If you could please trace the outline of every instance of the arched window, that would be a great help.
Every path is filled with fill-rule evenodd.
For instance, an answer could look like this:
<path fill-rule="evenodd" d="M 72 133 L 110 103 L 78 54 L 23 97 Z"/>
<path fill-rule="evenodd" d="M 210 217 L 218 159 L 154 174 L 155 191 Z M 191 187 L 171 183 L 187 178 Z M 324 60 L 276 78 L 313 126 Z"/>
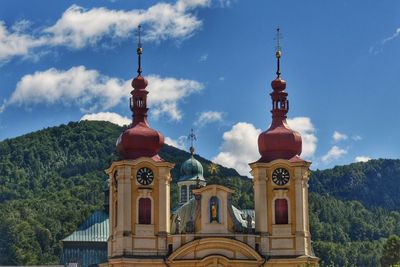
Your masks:
<path fill-rule="evenodd" d="M 214 196 L 210 198 L 209 204 L 210 222 L 218 222 L 219 224 L 219 199 L 215 196 Z"/>
<path fill-rule="evenodd" d="M 275 223 L 278 224 L 288 224 L 288 203 L 286 199 L 276 199 L 275 202 Z"/>
<path fill-rule="evenodd" d="M 180 197 L 181 195 L 180 200 L 182 202 L 187 202 L 187 187 L 186 185 L 182 185 L 180 191 Z"/>
<path fill-rule="evenodd" d="M 140 198 L 139 201 L 139 218 L 138 223 L 141 224 L 151 224 L 151 199 L 149 198 Z"/>

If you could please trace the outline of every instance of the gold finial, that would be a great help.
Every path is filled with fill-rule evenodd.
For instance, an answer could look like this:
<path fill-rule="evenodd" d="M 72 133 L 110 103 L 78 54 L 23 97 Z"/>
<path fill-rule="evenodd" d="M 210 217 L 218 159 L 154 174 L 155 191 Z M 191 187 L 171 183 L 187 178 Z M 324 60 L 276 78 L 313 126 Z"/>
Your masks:
<path fill-rule="evenodd" d="M 276 58 L 279 59 L 280 59 L 281 55 L 281 51 L 276 51 Z"/>
<path fill-rule="evenodd" d="M 141 26 L 139 23 L 137 32 L 138 38 L 137 50 L 138 60 L 138 67 L 137 72 L 139 77 L 140 76 L 142 72 L 141 63 L 141 55 L 143 51 L 142 47 L 141 38 Z"/>
<path fill-rule="evenodd" d="M 277 71 L 276 73 L 278 76 L 279 77 L 281 73 L 280 70 L 280 65 L 281 51 L 280 40 L 283 39 L 283 38 L 280 32 L 280 28 L 278 27 L 277 26 L 276 33 L 275 38 L 273 38 L 277 41 L 276 50 L 276 55 L 275 53 L 277 60 Z"/>
<path fill-rule="evenodd" d="M 141 35 L 141 26 L 139 23 L 138 28 L 138 33 L 137 31 L 138 39 L 138 43 L 137 52 L 138 54 L 142 54 L 142 50 Z"/>

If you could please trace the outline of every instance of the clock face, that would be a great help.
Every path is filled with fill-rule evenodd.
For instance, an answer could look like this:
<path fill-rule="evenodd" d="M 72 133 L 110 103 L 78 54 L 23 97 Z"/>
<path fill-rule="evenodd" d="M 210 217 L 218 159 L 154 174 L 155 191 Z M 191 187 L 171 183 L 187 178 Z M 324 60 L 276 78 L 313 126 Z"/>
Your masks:
<path fill-rule="evenodd" d="M 282 168 L 278 168 L 274 170 L 272 174 L 272 181 L 277 185 L 281 186 L 287 184 L 289 180 L 290 176 L 289 172 L 286 169 Z"/>
<path fill-rule="evenodd" d="M 152 170 L 146 167 L 143 167 L 137 171 L 136 177 L 138 182 L 142 185 L 147 185 L 151 184 L 154 178 L 154 174 L 153 174 Z"/>

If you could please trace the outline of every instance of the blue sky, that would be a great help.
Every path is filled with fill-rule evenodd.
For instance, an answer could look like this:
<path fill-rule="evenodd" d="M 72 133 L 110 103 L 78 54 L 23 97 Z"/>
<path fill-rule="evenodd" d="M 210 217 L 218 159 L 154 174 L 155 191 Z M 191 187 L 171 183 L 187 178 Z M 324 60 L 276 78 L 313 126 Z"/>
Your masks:
<path fill-rule="evenodd" d="M 142 24 L 144 32 L 143 74 L 149 81 L 150 125 L 165 134 L 168 143 L 187 148 L 188 144 L 184 139 L 193 127 L 197 134 L 196 151 L 201 155 L 247 174 L 247 163 L 258 159 L 257 135 L 267 129 L 270 122 L 270 83 L 275 77 L 275 29 L 279 24 L 284 37 L 282 41 L 282 77 L 286 80 L 290 103 L 289 124 L 303 134 L 303 157 L 314 162 L 312 167 L 321 169 L 371 158 L 400 158 L 400 124 L 398 108 L 400 101 L 400 1 L 280 1 L 208 0 L 146 1 L 42 1 L 2 0 L 0 6 L 0 141 L 47 127 L 84 119 L 105 119 L 124 124 L 130 115 L 128 105 L 130 80 L 136 75 L 137 64 L 135 31 L 138 24 Z"/>

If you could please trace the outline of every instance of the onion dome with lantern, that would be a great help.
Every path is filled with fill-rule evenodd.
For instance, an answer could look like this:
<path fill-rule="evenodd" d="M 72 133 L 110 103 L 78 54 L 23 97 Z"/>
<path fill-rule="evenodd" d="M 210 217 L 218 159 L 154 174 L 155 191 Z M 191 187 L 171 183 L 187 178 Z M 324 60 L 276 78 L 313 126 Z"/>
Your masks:
<path fill-rule="evenodd" d="M 301 160 L 299 157 L 302 151 L 302 139 L 300 134 L 289 127 L 286 120 L 289 109 L 288 93 L 285 92 L 286 86 L 286 81 L 281 78 L 280 66 L 281 50 L 279 43 L 280 38 L 279 27 L 277 30 L 277 42 L 278 42 L 276 54 L 277 64 L 276 79 L 271 82 L 271 84 L 273 91 L 270 95 L 272 100 L 272 123 L 268 130 L 261 133 L 258 138 L 258 147 L 261 158 L 257 161 L 266 163 L 276 159 Z"/>
<path fill-rule="evenodd" d="M 181 166 L 180 173 L 181 175 L 178 181 L 179 192 L 179 203 L 182 204 L 189 200 L 193 197 L 192 190 L 207 185 L 204 176 L 204 172 L 202 164 L 196 159 L 195 160 L 194 154 L 195 150 L 193 145 L 193 141 L 195 141 L 196 137 L 192 129 L 190 134 L 189 134 L 188 138 L 191 142 L 190 150 L 190 158 L 183 162 Z"/>
<path fill-rule="evenodd" d="M 147 114 L 148 110 L 147 105 L 147 94 L 149 93 L 146 89 L 148 82 L 141 74 L 142 72 L 141 64 L 142 46 L 140 38 L 140 24 L 139 26 L 139 38 L 137 50 L 138 60 L 138 67 L 137 71 L 138 75 L 133 79 L 132 84 L 133 90 L 131 91 L 130 106 L 132 113 L 132 122 L 126 130 L 122 132 L 118 139 L 116 144 L 117 150 L 122 159 L 135 159 L 141 157 L 149 157 L 156 161 L 162 161 L 161 157 L 158 154 L 164 143 L 164 138 L 162 134 L 154 129 L 150 128 L 147 118 Z"/>

